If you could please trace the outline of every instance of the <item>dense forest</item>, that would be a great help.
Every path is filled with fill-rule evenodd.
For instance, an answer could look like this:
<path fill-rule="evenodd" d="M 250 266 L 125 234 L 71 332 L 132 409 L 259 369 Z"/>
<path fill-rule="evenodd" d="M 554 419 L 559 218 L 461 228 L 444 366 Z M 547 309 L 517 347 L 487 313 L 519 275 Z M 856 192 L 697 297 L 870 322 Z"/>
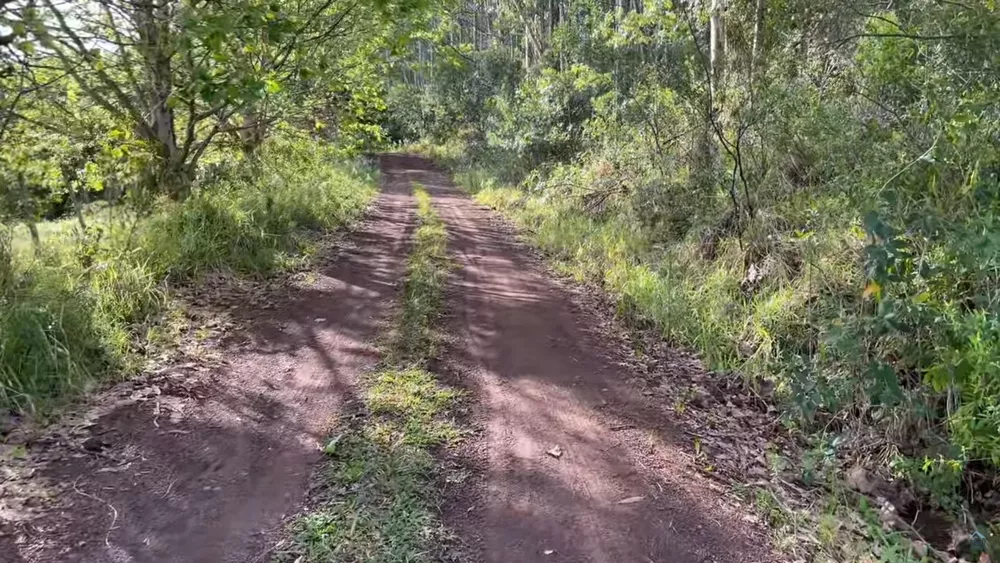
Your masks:
<path fill-rule="evenodd" d="M 428 150 L 457 171 L 459 181 L 485 203 L 506 213 L 568 274 L 600 285 L 615 297 L 621 316 L 698 352 L 714 370 L 739 374 L 758 393 L 779 401 L 784 423 L 809 437 L 810 449 L 801 461 L 808 479 L 819 480 L 836 456 L 863 461 L 912 484 L 932 504 L 960 514 L 962 505 L 992 505 L 995 469 L 1000 460 L 1000 179 L 998 173 L 1000 13 L 992 1 L 825 2 L 788 0 L 634 1 L 545 0 L 537 2 L 472 2 L 446 11 L 403 60 L 395 60 L 387 97 L 389 134 L 402 139 L 432 141 Z"/>
<path fill-rule="evenodd" d="M 73 394 L 138 370 L 169 341 L 172 291 L 212 271 L 261 276 L 291 267 L 310 255 L 317 231 L 342 226 L 360 214 L 375 192 L 374 172 L 364 155 L 401 146 L 435 156 L 480 201 L 506 214 L 564 273 L 608 292 L 627 324 L 694 351 L 719 376 L 740 378 L 807 447 L 798 463 L 806 486 L 827 486 L 855 461 L 912 487 L 923 505 L 990 530 L 1000 509 L 996 472 L 1000 458 L 1000 16 L 994 0 L 454 0 L 430 4 L 414 0 L 0 0 L 0 408 L 19 415 L 44 411 Z"/>
<path fill-rule="evenodd" d="M 370 170 L 349 160 L 384 137 L 378 123 L 385 62 L 375 54 L 398 47 L 410 6 L 404 4 L 310 1 L 285 4 L 239 0 L 235 2 L 2 1 L 0 5 L 0 212 L 4 225 L 0 247 L 0 403 L 20 413 L 114 373 L 139 369 L 146 345 L 159 341 L 169 301 L 168 287 L 213 269 L 266 274 L 303 255 L 309 230 L 340 225 L 360 211 L 373 194 Z"/>

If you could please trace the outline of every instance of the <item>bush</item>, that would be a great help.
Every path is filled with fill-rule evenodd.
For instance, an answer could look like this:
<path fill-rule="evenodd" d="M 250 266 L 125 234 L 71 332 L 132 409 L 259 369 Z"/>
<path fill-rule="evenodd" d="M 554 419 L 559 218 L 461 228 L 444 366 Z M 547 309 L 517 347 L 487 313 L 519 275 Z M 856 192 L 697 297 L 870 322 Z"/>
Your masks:
<path fill-rule="evenodd" d="M 0 407 L 22 412 L 34 411 L 66 395 L 82 391 L 111 376 L 124 376 L 138 368 L 138 346 L 167 303 L 167 284 L 187 280 L 217 269 L 245 275 L 266 275 L 297 263 L 309 251 L 313 233 L 342 226 L 357 217 L 374 195 L 373 172 L 357 165 L 338 162 L 332 151 L 306 141 L 274 141 L 263 148 L 258 163 L 240 162 L 181 202 L 157 201 L 150 216 L 119 213 L 119 219 L 93 217 L 87 233 L 65 231 L 47 240 L 40 256 L 17 252 L 11 259 L 10 244 L 0 244 Z"/>

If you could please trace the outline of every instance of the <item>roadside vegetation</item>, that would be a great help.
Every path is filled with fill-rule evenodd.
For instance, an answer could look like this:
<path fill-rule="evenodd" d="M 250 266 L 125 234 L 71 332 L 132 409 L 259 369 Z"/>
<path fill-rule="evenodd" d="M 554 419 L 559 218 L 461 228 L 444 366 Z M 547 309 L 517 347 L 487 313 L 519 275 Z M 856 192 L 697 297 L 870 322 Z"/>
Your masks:
<path fill-rule="evenodd" d="M 0 0 L 0 421 L 5 429 L 10 416 L 45 413 L 50 407 L 107 380 L 128 376 L 144 366 L 156 346 L 167 346 L 161 320 L 179 284 L 194 285 L 207 272 L 262 276 L 293 266 L 308 256 L 320 231 L 338 228 L 356 218 L 374 194 L 374 172 L 359 159 L 363 152 L 385 141 L 378 119 L 384 105 L 380 93 L 385 64 L 372 55 L 405 38 L 407 22 L 395 23 L 402 13 L 420 19 L 407 2 L 383 2 L 375 5 L 319 0 L 286 4 L 239 0 L 207 2 L 93 0 L 70 2 Z"/>
<path fill-rule="evenodd" d="M 182 202 L 162 201 L 147 215 L 111 208 L 91 214 L 85 229 L 71 218 L 72 228 L 53 228 L 37 250 L 14 250 L 9 237 L 3 244 L 4 259 L 0 266 L 0 408 L 31 413 L 67 395 L 90 389 L 100 382 L 129 375 L 142 367 L 145 347 L 162 343 L 159 323 L 171 299 L 171 286 L 196 282 L 200 275 L 211 271 L 253 276 L 266 275 L 298 264 L 311 252 L 317 232 L 341 227 L 359 215 L 375 192 L 373 171 L 356 165 L 339 164 L 334 153 L 311 141 L 275 140 L 262 148 L 259 162 L 240 162 Z"/>
<path fill-rule="evenodd" d="M 444 286 L 450 267 L 446 252 L 447 237 L 444 226 L 431 207 L 430 196 L 419 186 L 415 188 L 419 222 L 409 260 L 399 309 L 384 346 L 383 367 L 363 378 L 360 411 L 345 416 L 324 449 L 330 461 L 320 474 L 321 488 L 316 504 L 294 523 L 292 545 L 278 556 L 281 561 L 414 562 L 441 560 L 450 537 L 437 518 L 433 450 L 458 442 L 463 432 L 448 415 L 459 395 L 457 390 L 442 385 L 426 366 L 433 357 L 439 337 L 435 324 L 441 312 Z"/>
<path fill-rule="evenodd" d="M 998 129 L 996 62 L 1000 16 L 991 2 L 918 1 L 901 3 L 716 1 L 708 2 L 559 2 L 518 4 L 496 14 L 487 3 L 469 2 L 466 10 L 441 22 L 434 58 L 422 51 L 403 61 L 389 99 L 417 99 L 421 104 L 390 104 L 394 133 L 451 166 L 460 182 L 481 201 L 505 213 L 570 276 L 598 284 L 614 297 L 623 320 L 697 351 L 710 369 L 741 376 L 749 392 L 780 408 L 776 416 L 805 447 L 779 476 L 801 487 L 838 491 L 846 481 L 878 501 L 873 481 L 907 494 L 889 499 L 904 521 L 929 512 L 952 522 L 920 529 L 950 556 L 976 559 L 985 551 L 997 557 L 1000 516 L 997 469 L 1000 459 L 1000 327 Z M 895 560 L 920 560 L 922 551 L 903 546 Z"/>

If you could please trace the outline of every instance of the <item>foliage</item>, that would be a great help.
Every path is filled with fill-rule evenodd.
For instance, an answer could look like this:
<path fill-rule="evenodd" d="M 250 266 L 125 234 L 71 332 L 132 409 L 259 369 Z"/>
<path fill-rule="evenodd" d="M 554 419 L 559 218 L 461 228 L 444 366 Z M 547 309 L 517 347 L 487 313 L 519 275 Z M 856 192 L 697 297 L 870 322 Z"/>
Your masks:
<path fill-rule="evenodd" d="M 138 351 L 168 300 L 167 282 L 186 281 L 212 269 L 247 274 L 265 274 L 295 263 L 308 248 L 310 232 L 338 227 L 355 218 L 375 193 L 370 171 L 336 162 L 334 152 L 308 141 L 274 140 L 261 149 L 265 157 L 260 164 L 242 163 L 219 173 L 218 178 L 183 202 L 163 202 L 151 216 L 117 213 L 113 207 L 91 216 L 90 227 L 55 230 L 39 254 L 13 251 L 6 241 L 1 247 L 0 272 L 0 406 L 17 411 L 33 411 L 67 395 L 85 390 L 104 379 L 126 375 L 140 366 Z"/>
<path fill-rule="evenodd" d="M 177 201 L 186 198 L 205 173 L 204 164 L 232 147 L 251 157 L 278 128 L 290 125 L 356 153 L 377 146 L 384 138 L 377 120 L 384 108 L 382 76 L 386 62 L 377 54 L 401 41 L 409 31 L 396 18 L 420 13 L 423 3 L 419 0 L 367 3 L 315 0 L 284 4 L 257 0 L 227 0 L 218 2 L 91 0 L 76 2 L 46 0 L 39 2 L 3 2 L 0 6 L 0 30 L 7 30 L 0 48 L 0 219 L 32 225 L 43 217 L 52 218 L 81 208 L 94 197 L 149 206 L 162 193 Z"/>
<path fill-rule="evenodd" d="M 427 17 L 423 0 L 364 2 L 313 0 L 289 3 L 248 0 L 193 2 L 182 0 L 43 0 L 27 2 L 0 0 L 0 214 L 5 238 L 0 299 L 0 406 L 26 412 L 115 374 L 123 375 L 137 368 L 137 351 L 168 300 L 169 286 L 218 269 L 259 276 L 291 265 L 310 251 L 313 231 L 338 227 L 355 217 L 372 195 L 370 173 L 346 161 L 383 143 L 384 77 L 389 60 L 381 54 L 400 48 Z"/>
<path fill-rule="evenodd" d="M 751 385 L 774 382 L 787 422 L 802 429 L 836 431 L 847 440 L 876 433 L 886 446 L 877 454 L 938 504 L 955 510 L 974 473 L 1000 464 L 998 255 L 1000 194 L 996 57 L 1000 18 L 993 3 L 916 0 L 878 9 L 862 3 L 749 0 L 705 3 L 572 1 L 542 3 L 469 4 L 468 12 L 444 20 L 436 52 L 461 51 L 460 70 L 439 74 L 427 55 L 396 72 L 417 73 L 416 90 L 444 89 L 466 97 L 435 108 L 435 96 L 415 97 L 424 106 L 408 109 L 411 118 L 451 112 L 476 99 L 481 110 L 455 122 L 444 151 L 458 178 L 482 201 L 512 215 L 567 274 L 599 282 L 617 298 L 621 315 L 698 350 L 712 368 L 743 373 Z M 479 36 L 484 20 L 487 29 L 506 31 L 510 36 Z M 501 67 L 513 67 L 509 73 L 482 73 L 484 66 Z"/>

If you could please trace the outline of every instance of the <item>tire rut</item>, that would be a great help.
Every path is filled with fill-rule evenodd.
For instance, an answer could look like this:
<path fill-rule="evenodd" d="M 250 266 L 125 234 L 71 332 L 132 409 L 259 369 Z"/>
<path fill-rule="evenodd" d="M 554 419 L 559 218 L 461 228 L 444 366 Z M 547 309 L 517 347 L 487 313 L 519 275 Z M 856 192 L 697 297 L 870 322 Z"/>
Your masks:
<path fill-rule="evenodd" d="M 461 452 L 474 475 L 469 484 L 451 493 L 445 505 L 445 521 L 456 529 L 475 560 L 493 562 L 739 562 L 772 560 L 765 536 L 746 522 L 694 469 L 671 425 L 668 413 L 642 395 L 638 380 L 621 367 L 620 345 L 600 333 L 598 317 L 575 303 L 570 293 L 551 278 L 492 213 L 455 189 L 446 175 L 425 159 L 413 157 L 403 163 L 416 182 L 426 186 L 449 232 L 449 253 L 459 265 L 448 292 L 449 332 L 459 339 L 439 362 L 452 378 L 473 395 L 472 422 L 482 430 Z"/>
<path fill-rule="evenodd" d="M 131 403 L 113 409 L 98 420 L 94 431 L 106 451 L 127 452 L 132 462 L 109 470 L 106 455 L 60 455 L 40 468 L 40 478 L 52 484 L 56 501 L 29 525 L 0 534 L 0 561 L 160 562 L 233 562 L 266 561 L 266 547 L 272 544 L 285 518 L 298 510 L 307 492 L 310 474 L 321 455 L 319 445 L 339 409 L 353 400 L 355 379 L 380 359 L 374 340 L 397 298 L 415 222 L 410 179 L 393 165 L 393 156 L 383 158 L 383 189 L 372 212 L 348 238 L 344 248 L 308 286 L 291 288 L 267 309 L 255 310 L 246 306 L 236 312 L 248 327 L 221 350 L 228 366 L 206 377 L 202 395 L 186 401 L 183 420 L 174 424 L 164 417 L 157 420 L 149 402 Z"/>

